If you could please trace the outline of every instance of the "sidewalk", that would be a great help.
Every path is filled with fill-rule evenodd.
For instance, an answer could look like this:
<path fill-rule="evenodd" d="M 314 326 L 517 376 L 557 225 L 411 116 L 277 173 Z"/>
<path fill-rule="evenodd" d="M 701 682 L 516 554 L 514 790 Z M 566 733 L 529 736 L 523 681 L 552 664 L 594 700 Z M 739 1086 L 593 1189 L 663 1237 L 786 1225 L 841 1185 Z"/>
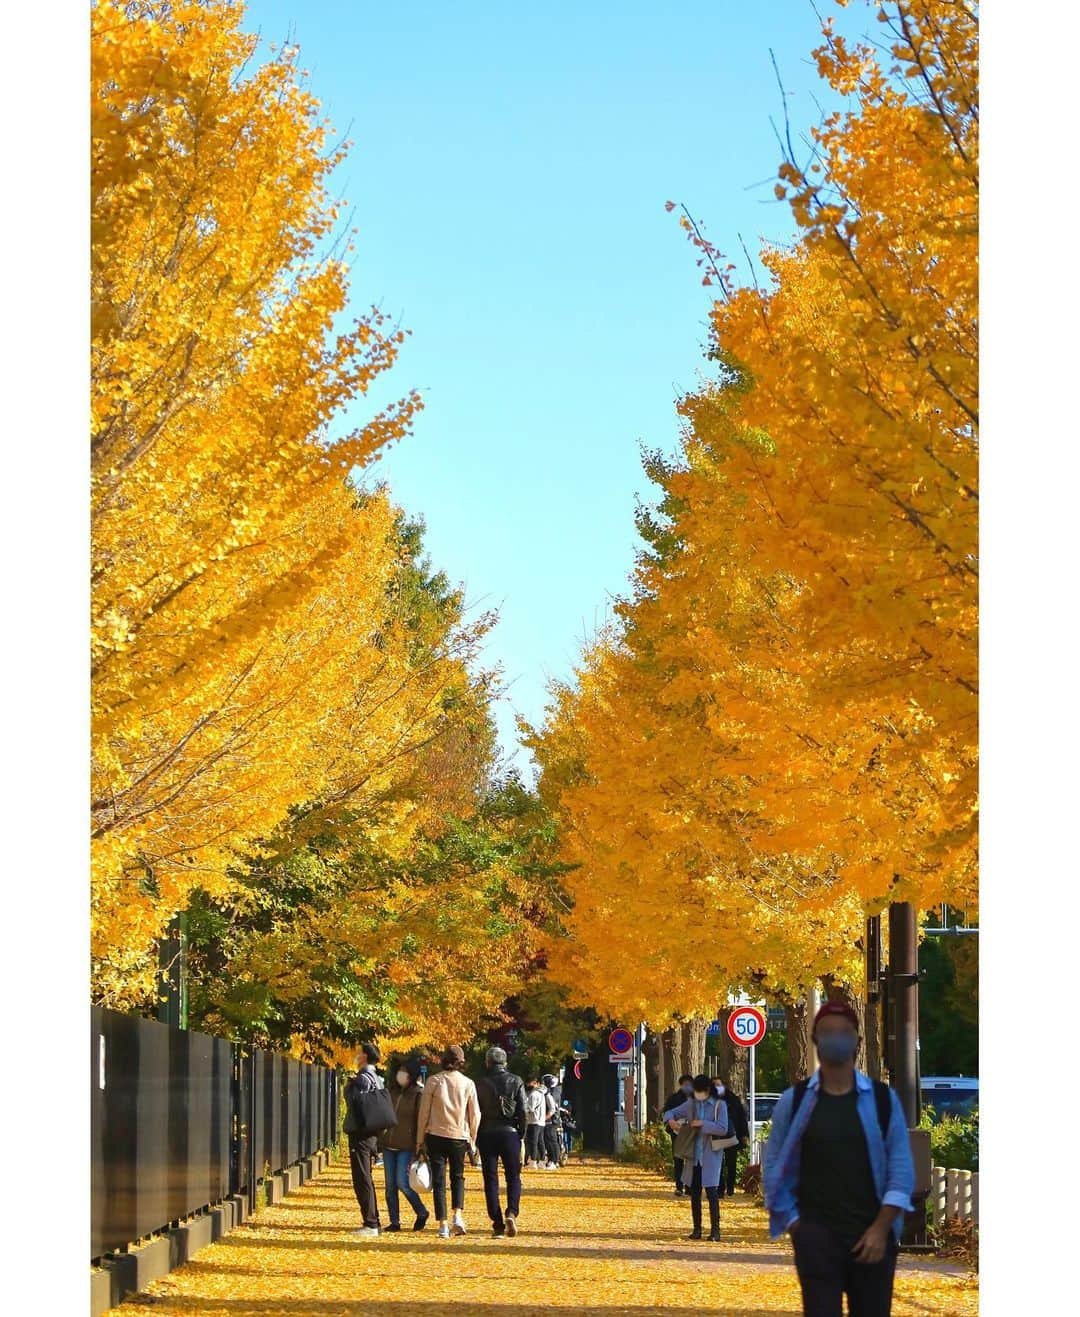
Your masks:
<path fill-rule="evenodd" d="M 550 1317 L 551 1313 L 643 1317 L 704 1311 L 742 1317 L 800 1317 L 799 1291 L 787 1244 L 768 1241 L 764 1213 L 741 1196 L 722 1202 L 722 1244 L 688 1242 L 689 1206 L 654 1174 L 602 1159 L 575 1161 L 570 1169 L 526 1172 L 520 1235 L 515 1239 L 490 1239 L 479 1172 L 467 1170 L 466 1218 L 471 1231 L 466 1237 L 440 1242 L 432 1229 L 414 1235 L 407 1206 L 403 1233 L 368 1241 L 351 1236 L 360 1221 L 346 1164 L 340 1163 L 278 1205 L 267 1209 L 180 1270 L 112 1312 L 120 1317 L 402 1317 L 422 1310 L 500 1317 Z M 976 1315 L 977 1282 L 955 1265 L 901 1257 L 893 1317 Z"/>

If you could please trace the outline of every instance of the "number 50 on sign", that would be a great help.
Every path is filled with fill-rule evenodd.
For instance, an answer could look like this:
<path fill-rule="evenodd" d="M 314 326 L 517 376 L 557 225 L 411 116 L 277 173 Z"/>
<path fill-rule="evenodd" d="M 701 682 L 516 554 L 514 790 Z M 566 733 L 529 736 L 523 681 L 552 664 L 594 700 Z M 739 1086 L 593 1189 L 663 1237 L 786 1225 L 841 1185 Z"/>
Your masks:
<path fill-rule="evenodd" d="M 747 1047 L 757 1044 L 763 1037 L 766 1031 L 766 1017 L 762 1011 L 753 1006 L 741 1006 L 732 1011 L 727 1024 L 728 1035 L 732 1042 Z"/>

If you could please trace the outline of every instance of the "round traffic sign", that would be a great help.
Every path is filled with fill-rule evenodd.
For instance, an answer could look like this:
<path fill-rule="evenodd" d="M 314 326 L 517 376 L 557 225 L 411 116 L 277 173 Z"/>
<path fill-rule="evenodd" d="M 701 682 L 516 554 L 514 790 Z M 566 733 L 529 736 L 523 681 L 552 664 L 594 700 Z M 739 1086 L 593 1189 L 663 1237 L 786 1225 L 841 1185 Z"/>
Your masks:
<path fill-rule="evenodd" d="M 581 1060 L 575 1062 L 573 1069 L 574 1077 L 580 1081 L 582 1079 L 581 1068 Z"/>
<path fill-rule="evenodd" d="M 732 1011 L 727 1022 L 727 1033 L 732 1042 L 744 1046 L 751 1046 L 760 1042 L 766 1031 L 766 1018 L 763 1012 L 756 1007 L 750 1006 L 740 1006 Z"/>
<path fill-rule="evenodd" d="M 611 1052 L 617 1055 L 625 1055 L 633 1049 L 633 1035 L 624 1028 L 616 1028 L 609 1034 L 609 1045 Z"/>

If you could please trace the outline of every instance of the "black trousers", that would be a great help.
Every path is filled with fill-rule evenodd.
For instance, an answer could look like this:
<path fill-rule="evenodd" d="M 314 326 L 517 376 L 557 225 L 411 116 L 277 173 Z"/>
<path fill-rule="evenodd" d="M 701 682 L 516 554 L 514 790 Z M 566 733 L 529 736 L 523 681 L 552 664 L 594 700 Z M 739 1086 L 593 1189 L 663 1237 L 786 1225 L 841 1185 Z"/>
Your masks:
<path fill-rule="evenodd" d="M 441 1223 L 448 1220 L 446 1205 L 446 1185 L 448 1164 L 451 1186 L 451 1203 L 454 1210 L 464 1209 L 465 1187 L 465 1163 L 469 1146 L 466 1139 L 453 1139 L 428 1133 L 426 1137 L 426 1146 L 431 1167 L 432 1179 L 433 1203 L 436 1219 Z"/>
<path fill-rule="evenodd" d="M 561 1126 L 557 1120 L 551 1120 L 544 1127 L 544 1147 L 547 1160 L 557 1165 L 561 1162 Z"/>
<path fill-rule="evenodd" d="M 544 1127 L 535 1124 L 526 1126 L 525 1144 L 526 1148 L 526 1161 L 538 1161 L 542 1158 L 543 1131 Z"/>
<path fill-rule="evenodd" d="M 736 1146 L 724 1149 L 724 1161 L 721 1170 L 720 1185 L 721 1193 L 725 1192 L 729 1196 L 733 1195 L 735 1191 L 738 1153 L 740 1149 Z"/>
<path fill-rule="evenodd" d="M 347 1135 L 353 1188 L 362 1214 L 363 1226 L 380 1228 L 379 1208 L 372 1175 L 372 1163 L 378 1152 L 376 1135 L 364 1137 L 351 1133 Z"/>
<path fill-rule="evenodd" d="M 700 1230 L 702 1225 L 702 1168 L 699 1164 L 694 1166 L 690 1189 L 692 1221 L 694 1230 Z M 708 1199 L 711 1230 L 719 1230 L 719 1186 L 715 1187 L 706 1187 L 704 1191 Z"/>
<path fill-rule="evenodd" d="M 851 1243 L 840 1238 L 828 1226 L 800 1220 L 791 1234 L 797 1270 L 802 1291 L 804 1317 L 842 1317 L 843 1295 L 848 1295 L 848 1317 L 890 1317 L 898 1247 L 891 1232 L 884 1259 L 874 1265 L 857 1262 L 851 1254 Z"/>
<path fill-rule="evenodd" d="M 499 1164 L 501 1159 L 506 1184 L 507 1214 L 516 1217 L 520 1211 L 521 1183 L 521 1157 L 522 1137 L 514 1127 L 506 1126 L 479 1131 L 477 1141 L 481 1161 L 487 1211 L 494 1226 L 500 1228 L 505 1224 L 500 1201 L 499 1182 Z"/>
<path fill-rule="evenodd" d="M 673 1150 L 674 1172 L 674 1180 L 677 1190 L 682 1191 L 682 1177 L 684 1161 L 683 1157 L 675 1156 Z M 676 1136 L 674 1131 L 668 1130 L 673 1149 Z"/>

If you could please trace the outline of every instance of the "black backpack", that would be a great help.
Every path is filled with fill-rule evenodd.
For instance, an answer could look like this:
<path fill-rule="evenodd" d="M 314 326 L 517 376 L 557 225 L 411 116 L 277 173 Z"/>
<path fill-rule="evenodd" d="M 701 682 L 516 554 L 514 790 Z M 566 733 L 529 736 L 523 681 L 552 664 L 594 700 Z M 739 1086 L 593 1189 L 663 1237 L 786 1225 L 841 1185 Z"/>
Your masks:
<path fill-rule="evenodd" d="M 872 1080 L 878 1122 L 883 1141 L 886 1139 L 892 1113 L 891 1092 L 889 1085 L 877 1080 Z M 804 1078 L 795 1085 L 791 1117 L 793 1121 L 808 1088 L 810 1078 Z"/>
<path fill-rule="evenodd" d="M 494 1092 L 498 1101 L 499 1110 L 504 1119 L 516 1125 L 519 1121 L 517 1097 L 517 1091 L 521 1082 L 519 1078 L 504 1070 L 499 1076 L 504 1082 L 501 1089 L 495 1082 L 495 1076 L 490 1075 L 484 1077 Z M 507 1085 L 509 1080 L 518 1079 L 517 1083 Z"/>

